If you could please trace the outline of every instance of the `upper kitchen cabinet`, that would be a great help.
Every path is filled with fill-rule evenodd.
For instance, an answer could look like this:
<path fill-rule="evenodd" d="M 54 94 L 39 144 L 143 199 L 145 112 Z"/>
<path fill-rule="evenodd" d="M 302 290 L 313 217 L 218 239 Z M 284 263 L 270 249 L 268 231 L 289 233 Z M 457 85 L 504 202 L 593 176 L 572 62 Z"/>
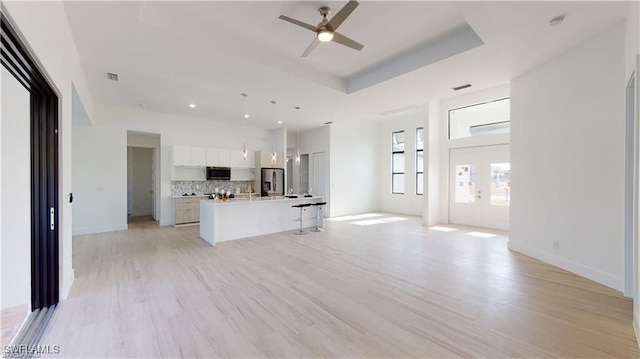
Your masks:
<path fill-rule="evenodd" d="M 210 148 L 206 148 L 206 165 L 209 167 L 230 167 L 229 151 L 228 149 Z"/>
<path fill-rule="evenodd" d="M 192 147 L 188 146 L 174 145 L 173 148 L 173 166 L 195 166 L 202 167 L 206 166 L 206 151 L 204 147 Z"/>
<path fill-rule="evenodd" d="M 255 158 L 256 168 L 284 168 L 285 163 L 284 158 L 284 153 L 280 152 L 276 152 L 275 160 L 274 160 L 272 151 L 257 151 L 255 154 Z"/>
<path fill-rule="evenodd" d="M 254 168 L 255 162 L 255 157 L 254 153 L 250 152 L 247 153 L 247 159 L 245 160 L 242 155 L 242 150 L 229 150 L 229 154 L 230 166 L 232 168 Z"/>
<path fill-rule="evenodd" d="M 216 148 L 206 148 L 206 165 L 209 167 L 214 167 L 218 166 L 219 152 L 220 151 Z"/>

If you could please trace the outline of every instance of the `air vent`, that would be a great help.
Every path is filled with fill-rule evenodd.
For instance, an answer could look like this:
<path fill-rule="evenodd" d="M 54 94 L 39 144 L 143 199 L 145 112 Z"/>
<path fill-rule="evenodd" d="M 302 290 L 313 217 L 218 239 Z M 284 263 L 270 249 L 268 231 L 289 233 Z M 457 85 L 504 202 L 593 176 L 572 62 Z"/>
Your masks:
<path fill-rule="evenodd" d="M 466 84 L 464 85 L 463 85 L 456 87 L 453 88 L 454 91 L 457 91 L 468 88 L 472 86 L 471 84 Z"/>
<path fill-rule="evenodd" d="M 107 72 L 106 75 L 107 80 L 118 81 L 118 74 Z"/>

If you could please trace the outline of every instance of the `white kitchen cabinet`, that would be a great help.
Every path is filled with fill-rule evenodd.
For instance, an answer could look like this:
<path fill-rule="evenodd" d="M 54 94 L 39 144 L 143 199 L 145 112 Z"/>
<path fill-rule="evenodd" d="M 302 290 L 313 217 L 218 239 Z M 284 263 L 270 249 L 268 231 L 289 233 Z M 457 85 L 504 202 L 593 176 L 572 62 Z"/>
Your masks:
<path fill-rule="evenodd" d="M 185 166 L 202 167 L 206 166 L 206 152 L 204 147 L 194 147 L 179 145 L 173 145 L 173 166 Z"/>
<path fill-rule="evenodd" d="M 219 156 L 218 161 L 219 164 L 216 166 L 223 167 L 230 167 L 230 150 L 226 149 L 218 149 Z"/>
<path fill-rule="evenodd" d="M 191 147 L 191 165 L 194 166 L 198 166 L 205 167 L 206 165 L 206 148 L 202 147 Z"/>
<path fill-rule="evenodd" d="M 255 157 L 253 152 L 248 152 L 246 161 L 242 155 L 242 150 L 229 150 L 230 164 L 230 168 L 255 168 Z"/>
<path fill-rule="evenodd" d="M 230 155 L 228 149 L 214 148 L 206 148 L 206 166 L 211 167 L 231 167 L 229 161 L 230 163 Z"/>
<path fill-rule="evenodd" d="M 219 150 L 216 148 L 207 148 L 206 151 L 206 165 L 209 167 L 214 167 L 218 166 L 219 160 Z"/>
<path fill-rule="evenodd" d="M 253 181 L 255 178 L 255 172 L 254 168 L 233 168 L 232 166 L 231 171 L 231 176 L 230 180 L 233 181 Z"/>
<path fill-rule="evenodd" d="M 173 148 L 173 166 L 191 166 L 191 147 L 187 146 L 183 146 L 175 145 Z"/>
<path fill-rule="evenodd" d="M 284 168 L 284 153 L 280 152 L 276 152 L 276 158 L 273 162 L 272 151 L 257 151 L 255 155 L 256 168 Z"/>

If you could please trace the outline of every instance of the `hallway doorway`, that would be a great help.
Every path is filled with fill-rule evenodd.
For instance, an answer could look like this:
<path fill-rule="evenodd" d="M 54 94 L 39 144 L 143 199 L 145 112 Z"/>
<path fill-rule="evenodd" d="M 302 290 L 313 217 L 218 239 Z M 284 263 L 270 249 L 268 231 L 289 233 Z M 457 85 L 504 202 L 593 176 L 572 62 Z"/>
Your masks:
<path fill-rule="evenodd" d="M 128 147 L 128 202 L 128 217 L 154 217 L 153 203 L 154 187 L 154 148 Z"/>

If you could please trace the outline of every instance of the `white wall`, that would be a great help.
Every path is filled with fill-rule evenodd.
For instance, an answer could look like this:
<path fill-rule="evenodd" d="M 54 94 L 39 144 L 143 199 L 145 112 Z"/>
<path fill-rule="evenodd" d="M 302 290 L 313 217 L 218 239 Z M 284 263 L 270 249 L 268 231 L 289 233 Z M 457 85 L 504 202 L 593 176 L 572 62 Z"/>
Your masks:
<path fill-rule="evenodd" d="M 25 41 L 59 96 L 59 125 L 60 149 L 59 153 L 60 167 L 60 220 L 61 224 L 59 233 L 60 239 L 60 299 L 65 300 L 74 277 L 72 266 L 72 206 L 68 200 L 68 195 L 72 190 L 71 170 L 72 104 L 72 83 L 75 87 L 90 119 L 93 113 L 93 105 L 84 74 L 79 62 L 79 56 L 72 37 L 61 1 L 39 2 L 3 1 L 2 5 L 4 12 L 16 27 L 22 38 Z"/>
<path fill-rule="evenodd" d="M 428 137 L 428 113 L 421 111 L 410 115 L 396 117 L 379 123 L 377 138 L 377 169 L 378 185 L 375 196 L 377 208 L 382 211 L 419 216 L 423 215 L 423 195 L 416 195 L 416 129 L 421 126 L 425 131 L 425 137 Z M 404 194 L 391 194 L 391 161 L 391 147 L 392 133 L 405 130 L 405 159 L 404 163 L 405 173 L 405 189 Z M 429 150 L 425 148 L 425 153 Z"/>
<path fill-rule="evenodd" d="M 449 180 L 449 153 L 451 149 L 456 148 L 475 147 L 502 144 L 508 144 L 510 141 L 510 134 L 485 135 L 466 138 L 453 139 L 453 140 L 448 139 L 448 112 L 453 109 L 486 102 L 508 97 L 510 96 L 510 91 L 509 84 L 502 84 L 493 87 L 476 91 L 471 91 L 452 97 L 439 100 L 437 106 L 431 105 L 434 109 L 430 114 L 437 113 L 437 119 L 430 119 L 430 125 L 437 121 L 438 127 L 440 141 L 438 151 L 439 159 L 433 163 L 439 162 L 439 176 L 438 180 L 439 196 L 439 212 L 437 216 L 434 212 L 429 216 L 432 218 L 431 225 L 436 223 L 432 220 L 438 217 L 442 223 L 448 223 L 449 219 L 449 189 L 450 185 Z M 433 149 L 431 143 L 429 149 Z M 429 159 L 434 159 L 431 155 Z M 435 210 L 432 206 L 432 211 Z"/>
<path fill-rule="evenodd" d="M 428 104 L 428 122 L 425 128 L 425 149 L 426 153 L 425 158 L 425 192 L 422 203 L 423 208 L 422 219 L 422 225 L 431 226 L 441 222 L 440 212 L 439 208 L 440 202 L 440 195 L 443 184 L 440 183 L 440 169 L 441 163 L 440 156 L 442 139 L 440 129 L 443 125 L 440 120 L 440 103 L 436 100 L 431 100 Z"/>
<path fill-rule="evenodd" d="M 624 52 L 625 24 L 621 22 L 541 66 L 513 80 L 511 85 L 512 131 L 511 135 L 512 189 L 511 226 L 509 248 L 542 260 L 619 290 L 623 289 L 624 261 L 624 93 L 626 82 L 624 74 Z M 559 249 L 553 249 L 553 243 L 559 240 Z"/>
<path fill-rule="evenodd" d="M 0 120 L 2 129 L 0 146 L 1 172 L 1 204 L 0 221 L 2 225 L 0 231 L 1 271 L 1 310 L 25 305 L 29 308 L 31 296 L 31 252 L 30 173 L 30 93 L 1 65 L 1 89 L 0 102 L 2 103 Z"/>
<path fill-rule="evenodd" d="M 127 108 L 98 105 L 95 108 L 95 126 L 74 126 L 74 166 L 76 166 L 74 181 L 77 215 L 74 215 L 73 229 L 75 234 L 90 233 L 127 229 L 127 131 L 155 133 L 160 135 L 160 225 L 173 225 L 173 201 L 170 196 L 171 176 L 171 145 L 184 145 L 236 149 L 240 150 L 246 141 L 248 151 L 265 150 L 272 150 L 271 131 L 238 125 L 227 122 L 194 118 Z"/>
<path fill-rule="evenodd" d="M 325 193 L 320 193 L 321 189 L 313 188 L 313 194 L 324 196 L 326 201 L 328 201 L 331 195 L 330 186 L 330 167 L 329 163 L 330 149 L 330 126 L 326 126 L 303 132 L 301 132 L 299 136 L 300 148 L 300 154 L 309 154 L 309 184 L 312 186 L 315 174 L 314 153 L 325 153 L 325 160 L 324 167 L 326 170 L 324 174 L 319 174 L 324 182 Z M 331 215 L 329 202 L 328 205 L 324 207 L 324 215 L 329 216 Z M 303 187 L 302 191 L 307 191 Z"/>
<path fill-rule="evenodd" d="M 636 114 L 636 123 L 639 123 L 640 111 L 640 33 L 640 2 L 630 3 L 626 26 L 625 46 L 626 74 L 625 78 L 629 80 L 635 70 L 635 89 L 636 97 L 635 102 Z M 636 281 L 633 296 L 634 327 L 638 341 L 640 342 L 640 273 L 636 272 L 635 277 Z M 640 246 L 636 246 L 636 261 L 640 256 Z M 640 223 L 640 214 L 638 214 L 638 223 Z M 636 268 L 640 268 L 640 264 L 636 263 Z"/>
<path fill-rule="evenodd" d="M 378 136 L 377 123 L 362 121 L 345 122 L 335 123 L 330 126 L 330 145 L 331 151 L 329 155 L 330 173 L 330 198 L 329 209 L 332 217 L 353 214 L 370 212 L 376 210 L 377 180 L 376 176 L 378 172 L 376 168 Z"/>

